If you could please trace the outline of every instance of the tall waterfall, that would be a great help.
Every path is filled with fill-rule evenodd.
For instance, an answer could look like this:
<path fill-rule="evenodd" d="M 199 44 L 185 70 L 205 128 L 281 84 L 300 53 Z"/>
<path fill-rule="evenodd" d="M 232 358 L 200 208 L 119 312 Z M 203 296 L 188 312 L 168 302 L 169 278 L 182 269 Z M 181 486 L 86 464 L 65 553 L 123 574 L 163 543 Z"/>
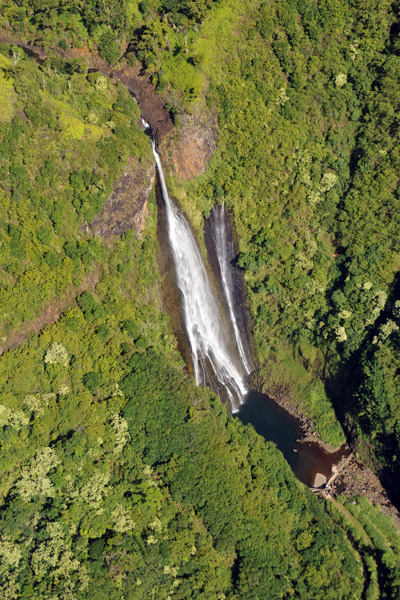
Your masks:
<path fill-rule="evenodd" d="M 224 204 L 214 206 L 212 213 L 213 241 L 220 271 L 222 284 L 237 345 L 240 357 L 248 375 L 252 370 L 250 358 L 242 339 L 236 315 L 234 299 L 234 286 L 232 261 L 235 256 L 235 250 L 231 231 L 227 231 L 229 224 L 226 217 Z"/>
<path fill-rule="evenodd" d="M 208 275 L 199 249 L 186 219 L 169 197 L 159 155 L 156 151 L 154 141 L 152 146 L 158 170 L 167 216 L 169 240 L 174 261 L 178 285 L 181 292 L 183 315 L 191 352 L 195 375 L 197 383 L 211 386 L 216 392 L 225 391 L 231 403 L 232 411 L 236 412 L 248 390 L 244 380 L 246 369 L 241 362 L 234 343 L 229 337 L 225 328 L 216 302 L 212 290 Z"/>

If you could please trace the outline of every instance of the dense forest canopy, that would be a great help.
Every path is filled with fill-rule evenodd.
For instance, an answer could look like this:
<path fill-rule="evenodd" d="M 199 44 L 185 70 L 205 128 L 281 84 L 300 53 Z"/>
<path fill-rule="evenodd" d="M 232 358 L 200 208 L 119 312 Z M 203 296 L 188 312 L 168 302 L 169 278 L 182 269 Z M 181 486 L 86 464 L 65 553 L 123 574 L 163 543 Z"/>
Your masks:
<path fill-rule="evenodd" d="M 238 266 L 243 270 L 259 365 L 253 380 L 272 395 L 278 391 L 314 421 L 323 440 L 337 446 L 347 438 L 379 473 L 387 474 L 396 495 L 400 472 L 399 335 L 400 322 L 399 253 L 399 87 L 400 61 L 398 3 L 385 1 L 137 0 L 0 0 L 0 387 L 0 589 L 2 598 L 159 599 L 400 598 L 400 543 L 392 523 L 364 499 L 338 506 L 318 500 L 296 480 L 277 448 L 228 415 L 217 396 L 196 386 L 183 368 L 170 320 L 162 305 L 161 280 L 157 266 L 156 205 L 152 191 L 143 234 L 130 230 L 113 237 L 92 234 L 90 224 L 98 217 L 126 169 L 151 173 L 153 160 L 148 140 L 137 124 L 141 110 L 123 85 L 88 67 L 88 57 L 98 55 L 108 63 L 145 73 L 171 113 L 178 133 L 187 119 L 217 122 L 218 145 L 204 174 L 187 182 L 179 178 L 170 164 L 168 186 L 201 235 L 201 223 L 216 202 L 225 202 L 233 217 L 239 243 Z M 46 57 L 37 62 L 22 46 L 42 48 Z M 165 162 L 169 164 L 168 141 L 162 140 Z"/>

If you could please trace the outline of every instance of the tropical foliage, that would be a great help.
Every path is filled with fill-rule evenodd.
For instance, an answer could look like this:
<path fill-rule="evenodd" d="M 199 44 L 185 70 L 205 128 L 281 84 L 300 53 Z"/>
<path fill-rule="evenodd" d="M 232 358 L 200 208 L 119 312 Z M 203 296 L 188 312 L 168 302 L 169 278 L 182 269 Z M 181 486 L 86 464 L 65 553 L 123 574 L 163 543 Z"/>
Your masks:
<path fill-rule="evenodd" d="M 296 406 L 313 417 L 322 437 L 336 446 L 345 439 L 329 398 L 341 403 L 340 419 L 366 456 L 392 473 L 399 473 L 400 416 L 398 387 L 400 318 L 397 273 L 399 269 L 398 4 L 392 2 L 281 0 L 201 1 L 137 0 L 113 1 L 0 0 L 0 201 L 0 338 L 0 448 L 0 590 L 4 599 L 25 598 L 174 599 L 399 598 L 399 541 L 391 525 L 363 500 L 339 509 L 315 499 L 295 478 L 276 447 L 230 417 L 215 395 L 196 387 L 184 368 L 167 314 L 163 313 L 160 275 L 157 268 L 156 205 L 151 195 L 145 231 L 141 239 L 132 231 L 106 241 L 91 234 L 88 225 L 98 215 L 127 163 L 148 166 L 152 160 L 149 142 L 136 124 L 141 111 L 123 86 L 98 73 L 88 73 L 85 54 L 98 52 L 108 63 L 139 65 L 162 94 L 178 125 L 180 113 L 212 113 L 218 121 L 218 146 L 204 175 L 186 183 L 171 175 L 169 185 L 187 213 L 207 216 L 215 201 L 224 201 L 231 211 L 238 235 L 238 265 L 243 271 L 259 361 L 258 382 L 271 393 L 279 387 Z M 39 65 L 13 42 L 43 46 L 48 58 Z"/>

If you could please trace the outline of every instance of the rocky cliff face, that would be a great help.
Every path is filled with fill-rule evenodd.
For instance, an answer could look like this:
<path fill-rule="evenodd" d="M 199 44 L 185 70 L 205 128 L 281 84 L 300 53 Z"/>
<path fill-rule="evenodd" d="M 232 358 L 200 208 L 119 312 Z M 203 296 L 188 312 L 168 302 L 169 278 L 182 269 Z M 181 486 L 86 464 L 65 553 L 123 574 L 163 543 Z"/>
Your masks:
<path fill-rule="evenodd" d="M 107 238 L 121 234 L 132 228 L 140 235 L 144 228 L 145 218 L 147 214 L 147 200 L 155 179 L 155 164 L 151 162 L 144 164 L 130 158 L 123 173 L 115 185 L 112 193 L 104 205 L 101 214 L 97 216 L 91 224 L 86 226 L 85 232 Z M 181 119 L 181 126 L 169 132 L 164 122 L 164 135 L 159 138 L 159 146 L 163 162 L 169 171 L 182 180 L 187 181 L 203 173 L 216 146 L 216 126 L 210 115 L 183 115 Z M 144 117 L 152 111 L 153 119 L 159 109 L 150 101 L 141 108 Z M 162 129 L 158 129 L 160 137 Z"/>
<path fill-rule="evenodd" d="M 121 176 L 115 185 L 112 193 L 104 205 L 101 212 L 85 229 L 87 233 L 108 238 L 121 234 L 133 228 L 139 236 L 144 228 L 146 215 L 148 211 L 147 204 L 148 198 L 155 179 L 155 166 L 151 162 L 145 165 L 136 160 L 130 158 Z"/>
<path fill-rule="evenodd" d="M 164 161 L 168 169 L 181 180 L 187 181 L 202 174 L 205 170 L 210 159 L 216 147 L 217 141 L 217 125 L 215 117 L 209 113 L 198 110 L 192 115 L 185 114 L 180 116 L 180 125 L 178 129 L 173 131 L 168 137 L 163 139 L 160 145 L 160 151 Z"/>

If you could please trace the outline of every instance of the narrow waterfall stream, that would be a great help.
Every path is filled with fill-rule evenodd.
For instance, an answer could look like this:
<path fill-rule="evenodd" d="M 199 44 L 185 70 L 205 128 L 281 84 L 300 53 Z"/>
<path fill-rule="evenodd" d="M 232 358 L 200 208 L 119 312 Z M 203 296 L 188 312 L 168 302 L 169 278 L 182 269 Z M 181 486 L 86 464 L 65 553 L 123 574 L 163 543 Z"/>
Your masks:
<path fill-rule="evenodd" d="M 245 380 L 248 370 L 240 358 L 240 351 L 228 334 L 218 307 L 201 253 L 188 223 L 184 216 L 169 197 L 160 158 L 155 148 L 155 142 L 152 140 L 152 147 L 156 162 L 167 216 L 169 242 L 172 250 L 178 285 L 180 289 L 184 322 L 189 342 L 194 371 L 197 383 L 210 386 L 213 390 L 229 399 L 233 412 L 237 412 L 248 390 Z"/>
<path fill-rule="evenodd" d="M 226 216 L 224 204 L 214 206 L 211 212 L 210 221 L 211 236 L 212 238 L 219 269 L 222 286 L 228 309 L 240 357 L 248 375 L 252 371 L 251 360 L 249 350 L 244 342 L 243 335 L 240 331 L 235 303 L 235 282 L 234 278 L 235 270 L 233 263 L 236 253 L 229 221 Z"/>

